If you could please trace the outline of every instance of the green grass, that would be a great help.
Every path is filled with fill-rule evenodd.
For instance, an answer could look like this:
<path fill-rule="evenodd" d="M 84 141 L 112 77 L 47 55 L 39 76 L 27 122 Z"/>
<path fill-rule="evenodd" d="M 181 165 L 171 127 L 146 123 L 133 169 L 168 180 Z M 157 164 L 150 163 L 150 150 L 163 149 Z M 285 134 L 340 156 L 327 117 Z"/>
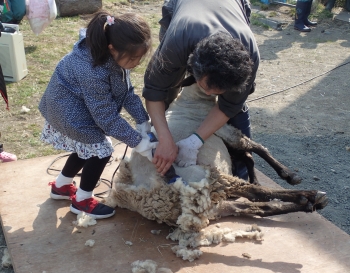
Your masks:
<path fill-rule="evenodd" d="M 311 14 L 312 19 L 313 18 L 317 18 L 318 20 L 329 19 L 333 17 L 333 15 L 329 10 L 325 9 L 325 7 L 321 4 L 319 3 L 316 8 L 315 12 Z"/>
<path fill-rule="evenodd" d="M 259 21 L 260 18 L 265 18 L 265 16 L 261 14 L 253 13 L 252 12 L 250 19 L 252 25 L 259 26 L 265 29 L 270 29 L 270 27 L 268 25 L 264 24 Z"/>
<path fill-rule="evenodd" d="M 27 20 L 23 19 L 19 26 L 20 31 L 23 36 L 28 75 L 17 83 L 6 82 L 10 105 L 10 112 L 6 110 L 1 98 L 0 107 L 0 128 L 1 136 L 0 143 L 4 144 L 5 151 L 15 153 L 19 159 L 23 159 L 55 154 L 62 152 L 56 150 L 40 141 L 40 136 L 44 120 L 41 116 L 38 110 L 38 104 L 42 95 L 45 90 L 53 72 L 57 64 L 62 57 L 71 51 L 74 44 L 78 39 L 79 33 L 79 29 L 86 26 L 88 22 L 85 16 L 73 16 L 75 17 L 56 18 L 43 32 L 38 35 L 33 33 Z M 142 12 L 141 14 L 148 22 L 151 28 L 153 37 L 153 47 L 156 48 L 158 44 L 158 34 L 159 28 L 158 23 L 161 13 L 161 5 L 163 1 L 150 0 L 148 1 L 135 1 L 134 5 L 138 5 L 143 11 L 142 6 L 148 6 L 155 3 L 159 4 L 158 10 L 154 9 L 150 12 Z M 103 0 L 103 8 L 115 15 L 122 12 L 138 12 L 140 9 L 132 9 L 128 1 L 118 0 Z M 143 75 L 147 64 L 147 60 L 132 72 L 132 81 L 135 87 L 136 93 L 140 94 L 143 86 Z M 21 112 L 22 105 L 28 107 L 31 111 L 27 113 Z M 126 119 L 130 121 L 128 115 L 124 113 Z"/>

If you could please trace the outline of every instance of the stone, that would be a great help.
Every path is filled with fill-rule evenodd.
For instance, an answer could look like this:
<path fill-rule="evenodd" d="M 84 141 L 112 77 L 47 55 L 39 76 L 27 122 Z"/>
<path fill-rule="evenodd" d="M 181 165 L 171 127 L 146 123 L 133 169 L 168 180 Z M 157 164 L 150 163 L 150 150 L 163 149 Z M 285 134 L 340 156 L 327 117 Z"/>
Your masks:
<path fill-rule="evenodd" d="M 62 17 L 67 17 L 85 14 L 90 14 L 94 13 L 99 10 L 102 6 L 102 0 L 56 0 L 57 11 L 59 16 Z"/>

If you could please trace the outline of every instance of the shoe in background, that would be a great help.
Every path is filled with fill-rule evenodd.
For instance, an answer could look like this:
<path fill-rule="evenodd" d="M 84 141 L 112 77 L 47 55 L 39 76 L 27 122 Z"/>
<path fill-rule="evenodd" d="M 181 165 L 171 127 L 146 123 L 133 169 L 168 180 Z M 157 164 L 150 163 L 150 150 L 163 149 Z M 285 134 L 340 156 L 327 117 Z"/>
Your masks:
<path fill-rule="evenodd" d="M 16 155 L 9 153 L 5 152 L 3 149 L 3 144 L 0 144 L 0 162 L 3 163 L 14 161 L 18 160 L 17 159 Z"/>

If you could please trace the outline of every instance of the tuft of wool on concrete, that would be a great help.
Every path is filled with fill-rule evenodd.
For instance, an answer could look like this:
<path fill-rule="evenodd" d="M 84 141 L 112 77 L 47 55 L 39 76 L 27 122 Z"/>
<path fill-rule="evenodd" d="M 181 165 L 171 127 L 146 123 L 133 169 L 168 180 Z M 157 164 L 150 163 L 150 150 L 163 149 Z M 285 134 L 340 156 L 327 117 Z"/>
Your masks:
<path fill-rule="evenodd" d="M 187 260 L 191 262 L 198 258 L 202 255 L 201 251 L 194 248 L 202 246 L 208 246 L 212 244 L 218 244 L 222 242 L 231 243 L 235 242 L 236 238 L 246 238 L 259 241 L 263 241 L 263 234 L 260 228 L 256 224 L 248 227 L 246 231 L 240 230 L 233 230 L 229 228 L 221 228 L 217 227 L 205 229 L 203 229 L 199 232 L 193 232 L 191 233 L 182 231 L 179 227 L 176 229 L 165 238 L 179 242 L 179 244 L 171 248 L 173 252 L 177 257 L 181 257 L 183 260 Z"/>
<path fill-rule="evenodd" d="M 85 242 L 85 246 L 93 247 L 95 243 L 95 240 L 91 239 L 90 239 Z"/>
<path fill-rule="evenodd" d="M 158 266 L 156 262 L 148 259 L 148 260 L 141 261 L 139 260 L 136 261 L 131 264 L 132 268 L 132 273 L 174 273 L 168 268 L 159 268 L 157 269 Z"/>
<path fill-rule="evenodd" d="M 142 261 L 138 260 L 131 264 L 132 268 L 132 273 L 156 273 L 157 266 L 158 266 L 156 262 L 152 260 L 146 260 Z"/>
<path fill-rule="evenodd" d="M 12 263 L 11 258 L 9 253 L 8 248 L 4 248 L 3 252 L 2 263 L 2 267 L 4 268 L 8 268 L 12 266 Z"/>
<path fill-rule="evenodd" d="M 81 227 L 85 227 L 85 228 L 89 226 L 96 225 L 97 221 L 93 218 L 85 213 L 86 212 L 82 212 L 77 215 L 77 221 L 73 221 L 73 224 L 76 226 Z"/>

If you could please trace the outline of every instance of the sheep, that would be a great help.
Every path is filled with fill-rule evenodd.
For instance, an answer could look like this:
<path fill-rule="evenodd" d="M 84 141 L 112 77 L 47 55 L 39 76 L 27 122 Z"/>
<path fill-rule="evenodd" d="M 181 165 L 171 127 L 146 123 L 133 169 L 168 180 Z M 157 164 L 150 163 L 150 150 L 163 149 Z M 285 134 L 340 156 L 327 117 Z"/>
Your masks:
<path fill-rule="evenodd" d="M 254 164 L 251 153 L 255 153 L 263 158 L 274 168 L 281 178 L 293 185 L 300 183 L 302 179 L 271 156 L 266 148 L 243 135 L 239 130 L 229 125 L 225 125 L 209 138 L 199 150 L 197 165 L 182 168 L 174 165 L 176 172 L 180 177 L 173 184 L 167 184 L 163 176 L 157 173 L 154 165 L 146 158 L 135 152 L 131 154 L 130 159 L 121 161 L 119 170 L 113 183 L 113 187 L 108 197 L 103 202 L 112 207 L 125 208 L 139 213 L 148 219 L 178 227 L 178 234 L 173 233 L 171 239 L 187 238 L 187 245 L 191 244 L 187 234 L 199 234 L 203 228 L 207 227 L 210 220 L 232 215 L 257 215 L 263 217 L 300 211 L 309 212 L 323 208 L 328 204 L 328 199 L 325 193 L 315 190 L 306 191 L 300 190 L 271 189 L 259 185 L 254 172 Z M 175 142 L 188 136 L 198 127 L 215 103 L 216 97 L 208 96 L 201 92 L 196 83 L 184 88 L 177 98 L 170 106 L 166 113 L 167 121 Z M 228 148 L 245 152 L 250 183 L 232 175 L 232 163 Z M 246 197 L 250 202 L 242 201 L 236 197 Z M 198 243 L 192 243 L 192 247 L 198 246 Z"/>

